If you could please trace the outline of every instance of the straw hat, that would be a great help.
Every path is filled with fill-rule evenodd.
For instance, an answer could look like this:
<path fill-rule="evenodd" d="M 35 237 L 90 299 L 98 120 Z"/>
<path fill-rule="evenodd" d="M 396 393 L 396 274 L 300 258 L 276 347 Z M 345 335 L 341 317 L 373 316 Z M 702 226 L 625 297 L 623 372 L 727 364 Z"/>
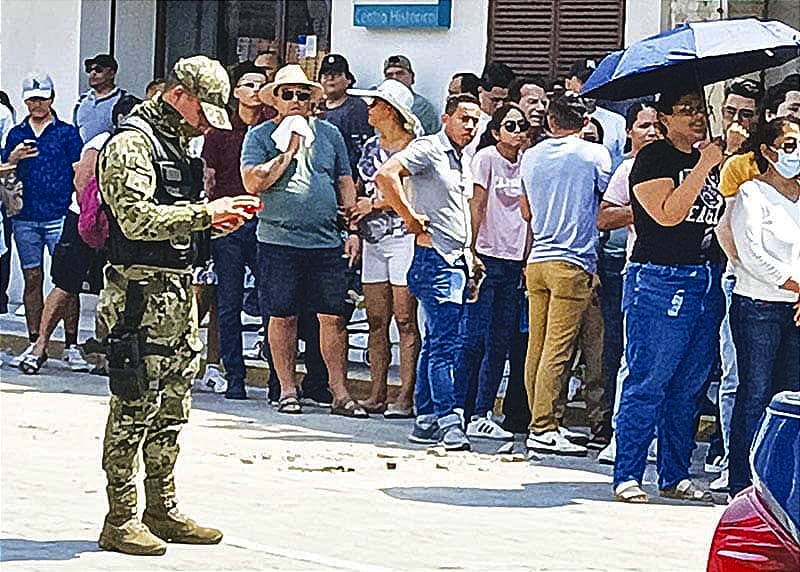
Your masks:
<path fill-rule="evenodd" d="M 259 94 L 259 99 L 264 103 L 268 105 L 274 105 L 276 98 L 275 91 L 278 87 L 286 85 L 300 85 L 309 87 L 311 90 L 312 100 L 319 100 L 322 96 L 322 87 L 319 83 L 310 81 L 300 66 L 296 64 L 290 64 L 283 67 L 276 72 L 274 80 L 260 89 Z"/>
<path fill-rule="evenodd" d="M 370 105 L 372 99 L 378 98 L 386 102 L 398 111 L 405 121 L 406 127 L 410 132 L 415 133 L 421 128 L 421 124 L 419 120 L 411 110 L 414 100 L 414 96 L 410 89 L 402 83 L 396 80 L 391 79 L 387 79 L 376 88 L 368 90 L 362 89 L 348 89 L 347 92 L 350 95 L 361 97 Z"/>

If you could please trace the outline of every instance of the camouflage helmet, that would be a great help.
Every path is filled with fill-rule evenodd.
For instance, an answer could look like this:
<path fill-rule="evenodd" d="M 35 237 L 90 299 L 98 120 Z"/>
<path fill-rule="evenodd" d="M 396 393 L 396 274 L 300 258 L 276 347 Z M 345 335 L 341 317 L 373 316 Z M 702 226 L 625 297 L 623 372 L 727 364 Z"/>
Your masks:
<path fill-rule="evenodd" d="M 201 106 L 208 123 L 214 127 L 228 130 L 232 128 L 225 107 L 230 95 L 230 82 L 228 74 L 219 61 L 200 55 L 178 59 L 172 70 L 176 78 L 200 100 Z"/>

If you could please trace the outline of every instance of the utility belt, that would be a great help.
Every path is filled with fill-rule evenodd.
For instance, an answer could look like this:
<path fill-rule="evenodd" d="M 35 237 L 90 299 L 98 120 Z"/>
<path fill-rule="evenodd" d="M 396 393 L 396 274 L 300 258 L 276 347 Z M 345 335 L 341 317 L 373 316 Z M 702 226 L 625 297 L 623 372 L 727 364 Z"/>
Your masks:
<path fill-rule="evenodd" d="M 116 284 L 125 287 L 126 295 L 125 307 L 121 318 L 111 330 L 106 339 L 106 351 L 110 390 L 112 394 L 126 401 L 140 399 L 148 389 L 158 389 L 158 387 L 151 387 L 146 375 L 145 356 L 154 355 L 169 357 L 175 354 L 168 346 L 146 342 L 148 332 L 140 327 L 146 307 L 144 292 L 147 280 L 125 280 L 115 269 L 109 268 L 107 272 L 107 278 Z M 157 384 L 159 380 L 153 380 Z"/>

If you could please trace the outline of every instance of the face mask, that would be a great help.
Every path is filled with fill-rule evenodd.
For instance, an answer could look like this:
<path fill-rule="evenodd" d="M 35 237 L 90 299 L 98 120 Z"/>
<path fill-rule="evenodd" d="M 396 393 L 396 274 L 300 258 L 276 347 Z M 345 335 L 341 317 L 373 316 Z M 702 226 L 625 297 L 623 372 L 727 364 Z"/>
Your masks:
<path fill-rule="evenodd" d="M 791 180 L 800 174 L 800 149 L 796 149 L 793 153 L 788 153 L 782 149 L 777 149 L 778 159 L 776 162 L 770 161 L 770 162 L 779 174 L 783 177 Z"/>

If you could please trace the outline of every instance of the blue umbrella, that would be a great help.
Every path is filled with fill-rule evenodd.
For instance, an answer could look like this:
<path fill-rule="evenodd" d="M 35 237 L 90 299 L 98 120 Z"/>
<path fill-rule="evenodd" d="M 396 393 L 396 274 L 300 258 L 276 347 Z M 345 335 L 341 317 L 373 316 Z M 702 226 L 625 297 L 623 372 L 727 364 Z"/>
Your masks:
<path fill-rule="evenodd" d="M 800 32 L 782 22 L 744 18 L 683 24 L 673 29 L 634 43 L 624 50 L 616 51 L 604 58 L 585 84 L 582 93 L 591 97 L 610 100 L 621 100 L 662 92 L 677 86 L 704 85 L 780 65 L 800 56 Z"/>

